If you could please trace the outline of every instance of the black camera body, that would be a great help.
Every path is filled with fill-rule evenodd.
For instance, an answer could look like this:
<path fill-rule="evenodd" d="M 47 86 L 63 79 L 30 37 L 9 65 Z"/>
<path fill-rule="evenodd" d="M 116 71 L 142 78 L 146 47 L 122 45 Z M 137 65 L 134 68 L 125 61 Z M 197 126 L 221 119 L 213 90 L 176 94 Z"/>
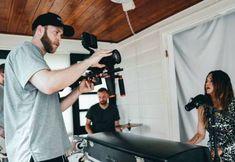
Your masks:
<path fill-rule="evenodd" d="M 119 68 L 114 68 L 114 65 L 117 64 L 121 63 L 121 56 L 118 50 L 116 49 L 112 51 L 112 55 L 107 57 L 102 58 L 99 62 L 100 64 L 104 64 L 105 66 L 105 68 L 91 68 L 87 69 L 90 70 L 83 78 L 93 81 L 95 85 L 98 85 L 102 83 L 101 78 L 105 78 L 106 84 L 111 98 L 115 96 L 115 86 L 114 82 L 115 78 L 118 78 L 118 80 L 120 91 L 121 96 L 124 96 L 125 94 L 124 84 L 122 76 L 119 74 L 115 74 L 118 72 L 123 71 L 123 69 L 118 67 Z M 98 48 L 96 36 L 86 32 L 83 32 L 81 38 L 83 47 L 89 51 L 91 56 L 94 52 L 96 52 L 93 50 Z"/>
<path fill-rule="evenodd" d="M 81 37 L 82 39 L 82 43 L 83 47 L 89 51 L 91 56 L 94 52 L 93 48 L 94 49 L 98 49 L 97 40 L 96 36 L 93 35 L 89 33 L 85 32 L 83 32 Z M 118 50 L 117 51 L 116 49 L 112 51 L 112 55 L 107 57 L 102 58 L 99 63 L 106 65 L 106 67 L 111 68 L 113 65 L 121 63 L 121 56 Z"/>

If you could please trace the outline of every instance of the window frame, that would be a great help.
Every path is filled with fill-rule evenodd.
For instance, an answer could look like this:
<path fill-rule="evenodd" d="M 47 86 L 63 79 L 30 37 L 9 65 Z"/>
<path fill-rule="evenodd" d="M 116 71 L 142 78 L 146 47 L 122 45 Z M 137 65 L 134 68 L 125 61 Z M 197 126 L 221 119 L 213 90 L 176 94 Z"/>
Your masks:
<path fill-rule="evenodd" d="M 81 126 L 80 119 L 80 112 L 88 111 L 88 108 L 87 110 L 85 109 L 80 110 L 79 105 L 79 97 L 74 103 L 72 106 L 73 125 L 74 135 L 88 134 L 87 133 L 85 130 L 85 126 Z M 75 53 L 70 53 L 70 63 L 71 65 L 83 60 L 89 57 L 90 56 L 89 54 Z M 112 104 L 116 105 L 116 97 L 114 97 L 109 99 L 110 104 Z M 71 87 L 72 89 L 76 87 L 77 87 L 78 83 L 77 81 L 71 85 Z M 97 94 L 97 92 L 89 92 L 85 94 L 87 95 L 92 94 Z"/>

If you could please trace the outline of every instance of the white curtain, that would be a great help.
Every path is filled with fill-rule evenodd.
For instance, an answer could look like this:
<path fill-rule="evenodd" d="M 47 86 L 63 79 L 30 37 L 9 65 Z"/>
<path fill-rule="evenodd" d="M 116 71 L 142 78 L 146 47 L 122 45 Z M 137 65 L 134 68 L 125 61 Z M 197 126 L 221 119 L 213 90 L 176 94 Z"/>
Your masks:
<path fill-rule="evenodd" d="M 235 12 L 216 18 L 215 19 L 184 31 L 173 35 L 173 40 L 175 63 L 176 82 L 177 88 L 178 104 L 180 127 L 180 135 L 181 141 L 185 141 L 192 137 L 196 131 L 197 120 L 197 116 L 196 109 L 191 110 L 193 111 L 187 112 L 184 108 L 185 104 L 188 102 L 191 97 L 195 97 L 196 95 L 204 93 L 204 83 L 207 75 L 210 71 L 219 69 L 225 71 L 230 76 L 234 89 L 235 85 L 235 53 Z M 202 144 L 206 144 L 205 140 Z"/>

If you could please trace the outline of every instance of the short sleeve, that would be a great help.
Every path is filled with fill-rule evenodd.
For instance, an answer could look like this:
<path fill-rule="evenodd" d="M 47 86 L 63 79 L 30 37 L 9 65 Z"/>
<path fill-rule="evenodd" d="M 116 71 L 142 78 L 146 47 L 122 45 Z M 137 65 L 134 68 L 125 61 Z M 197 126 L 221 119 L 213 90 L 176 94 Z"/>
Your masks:
<path fill-rule="evenodd" d="M 30 78 L 36 73 L 41 70 L 45 69 L 49 69 L 49 68 L 43 57 L 40 52 L 38 48 L 32 44 L 28 43 L 25 43 L 23 47 L 22 45 L 20 48 L 15 49 L 15 53 L 12 55 L 11 56 L 12 70 L 13 70 L 16 77 L 20 83 L 23 88 L 25 88 Z"/>
<path fill-rule="evenodd" d="M 90 107 L 91 108 L 87 111 L 86 118 L 92 120 L 92 111 L 93 107 L 94 106 Z"/>

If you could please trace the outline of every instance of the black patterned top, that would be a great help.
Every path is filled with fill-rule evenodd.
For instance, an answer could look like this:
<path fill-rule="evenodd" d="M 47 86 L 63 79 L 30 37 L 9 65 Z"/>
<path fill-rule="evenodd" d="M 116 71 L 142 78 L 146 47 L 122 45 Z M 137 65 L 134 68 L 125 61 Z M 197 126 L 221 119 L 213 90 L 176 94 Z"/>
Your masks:
<path fill-rule="evenodd" d="M 212 127 L 212 120 L 211 115 L 208 119 L 208 126 L 207 130 L 209 133 L 209 139 L 208 144 L 211 149 L 213 149 L 214 145 L 214 143 L 213 128 L 216 128 L 214 130 L 216 137 L 216 142 L 218 147 L 222 148 L 223 152 L 221 158 L 223 162 L 235 162 L 235 99 L 233 98 L 227 109 L 227 111 L 219 111 L 215 112 L 214 117 L 215 115 L 215 123 L 214 127 Z"/>

